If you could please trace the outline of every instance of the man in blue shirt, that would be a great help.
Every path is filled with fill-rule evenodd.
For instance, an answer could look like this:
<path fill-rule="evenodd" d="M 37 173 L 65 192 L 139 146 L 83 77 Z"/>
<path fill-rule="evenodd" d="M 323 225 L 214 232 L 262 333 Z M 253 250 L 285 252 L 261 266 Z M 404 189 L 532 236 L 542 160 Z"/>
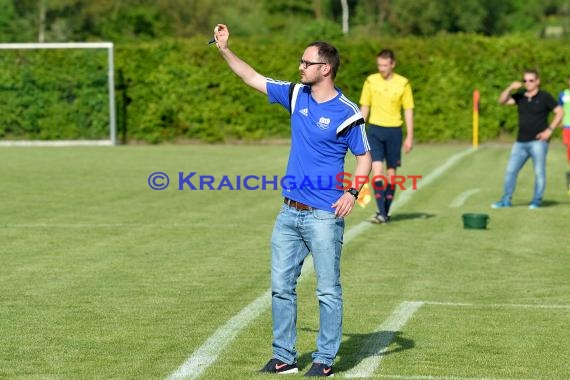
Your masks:
<path fill-rule="evenodd" d="M 371 168 L 371 159 L 362 116 L 357 105 L 346 98 L 333 82 L 340 64 L 339 54 L 335 47 L 325 42 L 314 42 L 306 48 L 299 63 L 301 85 L 265 78 L 233 53 L 228 47 L 229 32 L 226 25 L 218 24 L 215 29 L 215 40 L 219 51 L 233 72 L 251 87 L 267 95 L 270 103 L 279 103 L 291 113 L 291 149 L 285 178 L 289 179 L 283 189 L 284 202 L 277 217 L 271 240 L 272 250 L 271 274 L 273 329 L 273 356 L 261 371 L 281 374 L 298 372 L 296 342 L 297 297 L 296 285 L 304 260 L 310 251 L 313 258 L 317 281 L 317 294 L 320 312 L 320 325 L 317 340 L 317 349 L 312 355 L 313 363 L 306 376 L 328 377 L 333 375 L 332 365 L 339 348 L 342 334 L 342 292 L 340 280 L 340 260 L 345 218 L 352 211 L 363 178 L 367 178 Z M 341 186 L 349 180 L 339 176 L 344 170 L 344 160 L 348 149 L 356 156 L 356 168 L 349 177 L 351 186 L 347 189 Z"/>

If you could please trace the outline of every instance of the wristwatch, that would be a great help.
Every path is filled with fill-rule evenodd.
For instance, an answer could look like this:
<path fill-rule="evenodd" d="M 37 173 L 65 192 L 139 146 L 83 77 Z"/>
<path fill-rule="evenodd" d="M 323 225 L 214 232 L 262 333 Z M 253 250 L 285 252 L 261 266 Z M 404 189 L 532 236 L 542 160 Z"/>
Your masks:
<path fill-rule="evenodd" d="M 358 199 L 359 191 L 354 188 L 349 188 L 346 192 L 351 194 L 356 199 Z"/>

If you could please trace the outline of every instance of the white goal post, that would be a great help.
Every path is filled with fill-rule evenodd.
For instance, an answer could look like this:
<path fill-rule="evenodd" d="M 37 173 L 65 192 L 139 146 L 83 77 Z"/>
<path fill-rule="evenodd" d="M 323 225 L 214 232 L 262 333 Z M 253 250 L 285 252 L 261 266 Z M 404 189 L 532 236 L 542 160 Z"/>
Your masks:
<path fill-rule="evenodd" d="M 114 46 L 112 42 L 73 42 L 69 43 L 0 43 L 0 50 L 24 50 L 47 49 L 107 49 L 108 63 L 108 86 L 109 108 L 109 140 L 64 140 L 46 141 L 36 140 L 14 141 L 0 141 L 0 146 L 72 146 L 95 145 L 116 145 L 117 141 L 116 132 L 116 118 L 115 95 L 114 70 Z"/>

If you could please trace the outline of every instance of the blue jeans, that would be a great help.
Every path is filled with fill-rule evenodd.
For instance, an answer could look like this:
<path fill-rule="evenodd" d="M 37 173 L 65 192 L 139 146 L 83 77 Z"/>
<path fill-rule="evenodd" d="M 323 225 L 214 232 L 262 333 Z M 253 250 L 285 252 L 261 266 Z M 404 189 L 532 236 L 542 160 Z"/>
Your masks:
<path fill-rule="evenodd" d="M 319 210 L 300 211 L 284 204 L 277 217 L 272 236 L 272 255 L 271 272 L 273 335 L 273 357 L 290 364 L 297 361 L 296 341 L 297 299 L 296 287 L 303 263 L 309 252 L 312 254 L 317 283 L 316 293 L 320 312 L 320 323 L 317 341 L 317 351 L 312 354 L 313 361 L 331 366 L 339 348 L 342 331 L 342 290 L 340 280 L 340 260 L 344 227 L 344 219 L 335 217 L 334 213 Z"/>
<path fill-rule="evenodd" d="M 529 158 L 532 158 L 534 169 L 535 182 L 533 198 L 531 202 L 540 204 L 542 200 L 546 184 L 546 158 L 548 150 L 548 142 L 536 140 L 529 142 L 515 142 L 512 148 L 504 179 L 504 193 L 502 201 L 506 202 L 510 202 L 515 190 L 518 173 Z"/>

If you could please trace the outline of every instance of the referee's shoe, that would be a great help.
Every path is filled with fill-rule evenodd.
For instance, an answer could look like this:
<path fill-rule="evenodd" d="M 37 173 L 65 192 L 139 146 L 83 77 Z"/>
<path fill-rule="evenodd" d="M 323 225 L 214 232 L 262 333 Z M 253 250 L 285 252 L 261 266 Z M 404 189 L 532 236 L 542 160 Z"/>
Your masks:
<path fill-rule="evenodd" d="M 389 223 L 390 219 L 390 216 L 384 216 L 377 212 L 376 214 L 369 218 L 369 221 L 374 224 L 384 224 Z"/>

